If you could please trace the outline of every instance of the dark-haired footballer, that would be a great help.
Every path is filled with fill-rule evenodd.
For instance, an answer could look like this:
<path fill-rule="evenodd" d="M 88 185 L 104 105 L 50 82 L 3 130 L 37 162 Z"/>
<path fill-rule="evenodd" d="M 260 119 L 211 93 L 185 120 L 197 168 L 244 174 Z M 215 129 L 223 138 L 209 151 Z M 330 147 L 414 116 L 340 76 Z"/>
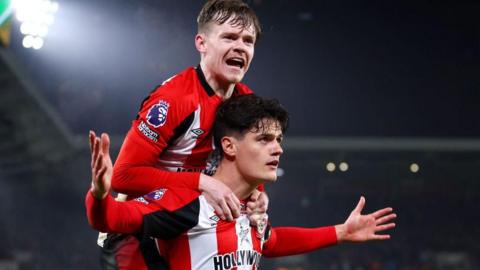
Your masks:
<path fill-rule="evenodd" d="M 338 243 L 349 241 L 358 242 L 389 239 L 389 235 L 379 235 L 375 233 L 389 229 L 396 225 L 390 222 L 396 217 L 391 208 L 385 208 L 368 215 L 361 215 L 365 202 L 363 196 L 344 224 L 309 229 L 294 227 L 266 227 L 267 233 L 258 233 L 258 228 L 252 227 L 245 212 L 233 221 L 224 221 L 219 219 L 214 209 L 200 192 L 186 188 L 160 189 L 129 202 L 117 202 L 109 194 L 112 168 L 108 150 L 109 142 L 107 134 L 103 134 L 101 140 L 96 138 L 93 151 L 92 185 L 86 197 L 87 216 L 92 227 L 100 231 L 130 233 L 140 232 L 145 235 L 155 238 L 157 248 L 165 258 L 170 269 L 175 270 L 191 270 L 258 269 L 260 256 L 275 257 L 303 253 Z M 276 181 L 279 162 L 283 151 L 281 145 L 288 122 L 288 114 L 276 100 L 266 100 L 252 94 L 232 98 L 222 104 L 217 112 L 214 129 L 216 146 L 220 155 L 220 162 L 213 177 L 231 188 L 237 198 L 244 203 L 259 185 Z"/>

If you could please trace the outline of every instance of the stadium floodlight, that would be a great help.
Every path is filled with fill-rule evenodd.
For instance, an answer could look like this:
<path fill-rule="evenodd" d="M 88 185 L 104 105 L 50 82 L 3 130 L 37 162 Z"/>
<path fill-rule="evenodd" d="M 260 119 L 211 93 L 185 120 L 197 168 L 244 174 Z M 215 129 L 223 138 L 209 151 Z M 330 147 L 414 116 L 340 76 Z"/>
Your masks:
<path fill-rule="evenodd" d="M 336 167 L 335 163 L 331 162 L 327 163 L 326 167 L 327 171 L 332 172 L 334 172 L 336 168 Z"/>
<path fill-rule="evenodd" d="M 416 163 L 412 163 L 410 166 L 410 171 L 413 173 L 418 173 L 420 169 L 419 165 Z"/>
<path fill-rule="evenodd" d="M 22 44 L 25 48 L 32 48 L 37 50 L 43 47 L 45 38 L 49 32 L 48 27 L 54 23 L 54 14 L 58 11 L 59 7 L 58 3 L 48 0 L 13 0 L 13 7 L 15 11 L 17 20 L 21 22 L 20 31 L 25 37 L 24 38 Z"/>
<path fill-rule="evenodd" d="M 341 162 L 339 165 L 339 170 L 343 172 L 346 172 L 349 168 L 349 167 L 348 163 L 344 162 Z"/>
<path fill-rule="evenodd" d="M 34 40 L 33 42 L 34 37 L 29 35 L 27 35 L 23 38 L 22 45 L 26 48 L 32 48 L 33 46 L 33 44 Z"/>

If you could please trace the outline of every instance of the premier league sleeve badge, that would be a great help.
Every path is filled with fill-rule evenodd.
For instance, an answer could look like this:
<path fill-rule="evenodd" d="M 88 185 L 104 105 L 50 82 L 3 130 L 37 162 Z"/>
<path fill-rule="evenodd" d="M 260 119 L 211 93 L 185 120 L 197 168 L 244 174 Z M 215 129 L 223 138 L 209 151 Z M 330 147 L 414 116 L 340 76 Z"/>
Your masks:
<path fill-rule="evenodd" d="M 169 107 L 169 103 L 163 100 L 162 100 L 158 103 L 153 105 L 148 111 L 147 116 L 147 120 L 148 124 L 156 128 L 157 128 L 164 125 L 167 119 L 167 116 Z"/>

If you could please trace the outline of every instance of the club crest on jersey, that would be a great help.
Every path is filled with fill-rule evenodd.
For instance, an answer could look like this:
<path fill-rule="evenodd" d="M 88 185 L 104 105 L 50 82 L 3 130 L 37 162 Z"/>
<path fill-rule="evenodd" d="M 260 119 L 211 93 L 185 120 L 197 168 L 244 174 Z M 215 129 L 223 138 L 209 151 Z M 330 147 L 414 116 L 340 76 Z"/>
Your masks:
<path fill-rule="evenodd" d="M 162 199 L 162 198 L 167 190 L 168 189 L 161 189 L 154 191 L 144 196 L 147 198 L 153 200 L 158 200 Z"/>
<path fill-rule="evenodd" d="M 157 128 L 164 125 L 166 121 L 169 105 L 170 104 L 165 101 L 161 100 L 161 101 L 150 108 L 147 114 L 147 123 L 154 127 Z"/>

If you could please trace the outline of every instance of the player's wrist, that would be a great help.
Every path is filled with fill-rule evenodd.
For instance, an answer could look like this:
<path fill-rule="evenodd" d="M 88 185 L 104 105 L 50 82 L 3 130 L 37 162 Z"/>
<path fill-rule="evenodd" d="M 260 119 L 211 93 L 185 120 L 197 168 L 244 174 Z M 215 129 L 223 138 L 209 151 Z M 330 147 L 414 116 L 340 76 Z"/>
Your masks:
<path fill-rule="evenodd" d="M 90 188 L 90 192 L 95 199 L 101 200 L 105 199 L 105 198 L 108 194 L 108 192 L 103 192 L 97 189 L 93 186 Z"/>
<path fill-rule="evenodd" d="M 335 228 L 336 233 L 337 243 L 340 243 L 346 241 L 347 229 L 345 224 L 339 224 L 334 226 Z"/>
<path fill-rule="evenodd" d="M 212 178 L 202 173 L 201 172 L 199 179 L 198 188 L 200 192 L 203 192 L 210 189 L 211 185 Z"/>

